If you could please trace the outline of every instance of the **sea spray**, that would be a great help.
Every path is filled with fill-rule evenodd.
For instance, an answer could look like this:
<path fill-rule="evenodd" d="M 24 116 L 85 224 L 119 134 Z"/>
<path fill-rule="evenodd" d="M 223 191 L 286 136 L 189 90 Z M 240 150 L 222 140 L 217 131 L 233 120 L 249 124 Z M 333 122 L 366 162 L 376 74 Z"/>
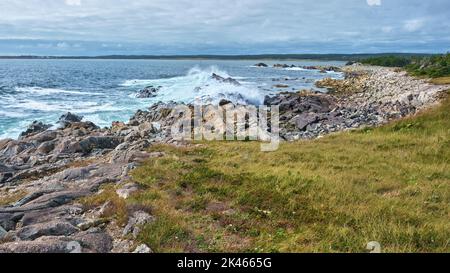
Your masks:
<path fill-rule="evenodd" d="M 143 88 L 147 86 L 156 86 L 161 87 L 156 97 L 157 100 L 164 101 L 175 101 L 179 102 L 192 103 L 199 100 L 203 103 L 219 104 L 220 100 L 225 99 L 240 104 L 260 104 L 264 101 L 264 96 L 261 91 L 257 88 L 256 83 L 246 82 L 241 85 L 237 86 L 227 82 L 222 82 L 215 79 L 211 76 L 215 74 L 225 78 L 234 78 L 225 71 L 220 70 L 214 66 L 204 69 L 197 66 L 188 71 L 188 73 L 184 76 L 161 79 L 149 80 L 140 80 L 138 79 L 125 81 L 122 86 L 128 87 Z M 244 79 L 240 78 L 236 77 L 236 79 Z"/>

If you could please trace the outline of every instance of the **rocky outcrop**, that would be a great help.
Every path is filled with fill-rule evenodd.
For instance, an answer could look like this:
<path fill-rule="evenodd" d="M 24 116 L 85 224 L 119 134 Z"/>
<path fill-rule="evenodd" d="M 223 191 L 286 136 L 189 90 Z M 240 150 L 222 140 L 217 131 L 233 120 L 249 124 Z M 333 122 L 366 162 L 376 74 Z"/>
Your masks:
<path fill-rule="evenodd" d="M 230 84 L 236 86 L 240 86 L 241 84 L 236 80 L 230 77 L 226 78 L 223 77 L 214 73 L 211 76 L 211 78 L 219 82 L 224 83 Z"/>
<path fill-rule="evenodd" d="M 450 86 L 439 86 L 433 85 L 424 80 L 412 78 L 404 72 L 400 72 L 389 68 L 371 67 L 356 65 L 344 68 L 345 76 L 344 80 L 326 79 L 316 82 L 317 86 L 330 88 L 332 92 L 328 94 L 309 92 L 297 94 L 291 93 L 284 93 L 271 97 L 266 97 L 265 104 L 270 105 L 279 105 L 280 111 L 280 119 L 281 137 L 286 140 L 294 140 L 304 138 L 315 138 L 329 133 L 368 126 L 375 126 L 386 123 L 392 120 L 410 115 L 439 101 L 440 94 L 449 88 Z"/>
<path fill-rule="evenodd" d="M 140 90 L 136 96 L 138 98 L 151 98 L 156 97 L 161 88 L 161 86 L 157 87 L 149 86 L 141 90 Z"/>
<path fill-rule="evenodd" d="M 291 64 L 292 65 L 286 64 L 274 64 L 273 67 L 276 68 L 280 68 L 284 69 L 291 68 L 296 68 L 308 70 L 317 70 L 321 72 L 321 73 L 332 72 L 341 72 L 341 68 L 336 66 L 319 66 L 321 65 L 313 66 L 298 66 Z"/>
<path fill-rule="evenodd" d="M 95 194 L 103 184 L 112 183 L 120 183 L 127 179 L 127 174 L 133 167 L 126 163 L 96 163 L 83 167 L 71 167 L 40 179 L 8 186 L 15 189 L 29 192 L 26 196 L 13 204 L 0 209 L 0 225 L 7 232 L 1 236 L 12 242 L 0 245 L 0 252 L 36 252 L 40 253 L 53 252 L 72 252 L 73 250 L 68 247 L 68 243 L 79 246 L 79 252 L 109 252 L 112 248 L 113 238 L 103 229 L 98 227 L 103 223 L 98 221 L 93 224 L 87 213 L 88 208 L 76 203 L 78 199 Z"/>
<path fill-rule="evenodd" d="M 267 64 L 260 62 L 262 63 L 258 63 L 253 66 L 257 67 L 268 67 L 268 65 Z"/>
<path fill-rule="evenodd" d="M 295 65 L 281 64 L 274 64 L 273 67 L 276 68 L 291 68 L 296 67 Z"/>
<path fill-rule="evenodd" d="M 266 97 L 265 102 L 266 105 L 278 105 L 280 113 L 280 137 L 285 140 L 293 140 L 309 138 L 313 138 L 333 132 L 359 127 L 363 125 L 374 125 L 377 121 L 377 117 L 373 114 L 358 112 L 355 108 L 344 106 L 340 106 L 337 100 L 332 96 L 326 94 L 316 93 L 303 94 L 297 93 L 286 93 L 277 95 L 273 97 Z"/>
<path fill-rule="evenodd" d="M 29 136 L 45 131 L 51 127 L 53 126 L 51 125 L 45 124 L 41 122 L 35 121 L 29 125 L 26 131 L 22 132 L 19 137 L 20 138 L 28 137 Z"/>
<path fill-rule="evenodd" d="M 402 112 L 399 108 L 414 108 L 418 110 L 422 109 L 435 103 L 439 100 L 439 95 L 442 91 L 447 90 L 450 86 L 440 85 L 440 86 L 431 84 L 425 79 L 419 79 L 409 76 L 406 72 L 397 70 L 392 68 L 376 67 L 357 65 L 344 67 L 345 79 L 341 80 L 326 79 L 316 82 L 316 86 L 329 88 L 343 103 L 358 105 L 362 107 L 367 107 L 370 105 L 380 104 L 385 105 L 379 110 L 390 111 L 389 108 Z"/>
<path fill-rule="evenodd" d="M 149 223 L 155 219 L 152 216 L 147 213 L 143 211 L 137 211 L 131 216 L 128 222 L 123 231 L 123 235 L 125 236 L 131 233 L 133 237 L 136 238 L 139 234 L 143 225 Z"/>
<path fill-rule="evenodd" d="M 73 123 L 80 123 L 83 118 L 83 117 L 73 114 L 69 112 L 60 117 L 58 122 L 62 127 L 66 127 Z"/>

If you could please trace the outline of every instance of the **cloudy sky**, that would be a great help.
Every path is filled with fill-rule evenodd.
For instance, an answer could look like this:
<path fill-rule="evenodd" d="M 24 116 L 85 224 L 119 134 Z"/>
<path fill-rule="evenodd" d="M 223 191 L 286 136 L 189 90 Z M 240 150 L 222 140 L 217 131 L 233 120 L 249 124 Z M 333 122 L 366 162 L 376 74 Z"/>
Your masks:
<path fill-rule="evenodd" d="M 0 55 L 98 55 L 121 54 L 234 54 L 292 53 L 442 52 L 450 51 L 450 0 L 235 0 L 49 0 L 0 0 Z"/>

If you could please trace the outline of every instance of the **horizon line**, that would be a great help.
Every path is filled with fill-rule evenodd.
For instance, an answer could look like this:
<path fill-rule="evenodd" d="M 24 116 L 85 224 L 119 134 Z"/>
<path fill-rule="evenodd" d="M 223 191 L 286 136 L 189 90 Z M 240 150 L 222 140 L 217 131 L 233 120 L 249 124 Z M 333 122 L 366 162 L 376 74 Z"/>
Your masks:
<path fill-rule="evenodd" d="M 284 59 L 306 59 L 310 58 L 317 59 L 332 57 L 346 58 L 347 57 L 359 57 L 382 56 L 390 55 L 403 56 L 426 56 L 446 54 L 447 53 L 423 53 L 407 52 L 409 53 L 401 52 L 385 52 L 383 53 L 304 53 L 306 54 L 298 53 L 279 54 L 277 53 L 257 54 L 185 54 L 152 55 L 144 54 L 134 54 L 130 55 L 124 54 L 96 55 L 91 56 L 87 55 L 10 55 L 0 55 L 0 59 L 231 59 L 275 59 L 279 58 Z"/>

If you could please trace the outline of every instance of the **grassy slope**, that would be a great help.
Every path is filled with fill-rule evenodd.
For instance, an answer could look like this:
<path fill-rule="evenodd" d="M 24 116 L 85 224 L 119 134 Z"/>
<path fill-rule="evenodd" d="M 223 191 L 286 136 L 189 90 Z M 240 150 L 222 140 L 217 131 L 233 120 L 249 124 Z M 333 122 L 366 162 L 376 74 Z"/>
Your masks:
<path fill-rule="evenodd" d="M 126 201 L 116 195 L 113 186 L 107 186 L 101 194 L 82 200 L 87 206 L 98 206 L 109 200 L 113 204 L 104 217 L 115 217 L 119 224 L 125 224 L 129 211 L 137 209 L 149 210 L 158 219 L 145 227 L 138 239 L 159 252 L 363 252 L 368 241 L 379 241 L 384 252 L 450 252 L 450 97 L 439 107 L 417 116 L 375 129 L 366 129 L 332 135 L 317 140 L 283 143 L 277 152 L 262 153 L 258 142 L 211 142 L 188 148 L 177 148 L 170 146 L 153 146 L 151 150 L 165 152 L 167 156 L 151 159 L 132 173 L 133 179 L 144 188 Z"/>
<path fill-rule="evenodd" d="M 394 55 L 388 56 L 384 55 L 382 56 L 370 57 L 366 59 L 362 59 L 361 62 L 365 64 L 381 66 L 394 67 L 404 67 L 411 75 L 421 77 L 429 77 L 433 78 L 446 77 L 448 78 L 450 75 L 450 53 L 445 54 L 440 54 L 432 56 L 408 56 Z"/>
<path fill-rule="evenodd" d="M 153 159 L 133 172 L 133 176 L 145 189 L 128 201 L 128 205 L 137 204 L 151 207 L 158 220 L 146 227 L 139 239 L 149 244 L 155 251 L 165 252 L 180 251 L 253 251 L 270 252 L 274 251 L 303 252 L 362 252 L 369 241 L 379 241 L 386 252 L 429 252 L 450 251 L 450 100 L 446 100 L 443 105 L 424 114 L 372 130 L 362 130 L 337 134 L 317 140 L 282 144 L 278 151 L 271 153 L 261 153 L 257 142 L 229 142 L 207 143 L 195 148 L 175 148 L 168 146 L 152 147 L 153 151 L 164 151 L 168 154 L 164 158 Z"/>

